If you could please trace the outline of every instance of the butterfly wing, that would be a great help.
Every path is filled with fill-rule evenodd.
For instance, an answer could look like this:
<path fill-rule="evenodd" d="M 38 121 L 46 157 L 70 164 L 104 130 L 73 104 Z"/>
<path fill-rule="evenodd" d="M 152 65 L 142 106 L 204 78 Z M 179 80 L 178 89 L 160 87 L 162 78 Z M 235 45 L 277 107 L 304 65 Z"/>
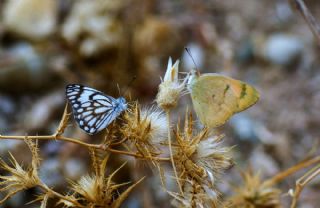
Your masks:
<path fill-rule="evenodd" d="M 76 84 L 72 84 L 66 86 L 66 95 L 68 100 L 72 107 L 75 120 L 76 120 L 80 127 L 82 129 L 89 134 L 94 134 L 100 131 L 108 126 L 121 112 L 117 112 L 116 103 L 116 99 L 110 96 L 105 95 L 101 92 L 91 88 Z"/>
<path fill-rule="evenodd" d="M 208 127 L 211 128 L 217 127 L 223 124 L 234 114 L 242 111 L 248 108 L 257 102 L 259 98 L 259 93 L 250 85 L 240 81 L 224 76 L 217 74 L 209 73 L 211 74 L 205 74 L 194 78 L 190 85 L 191 95 L 195 111 L 199 118 L 202 123 L 203 124 Z"/>

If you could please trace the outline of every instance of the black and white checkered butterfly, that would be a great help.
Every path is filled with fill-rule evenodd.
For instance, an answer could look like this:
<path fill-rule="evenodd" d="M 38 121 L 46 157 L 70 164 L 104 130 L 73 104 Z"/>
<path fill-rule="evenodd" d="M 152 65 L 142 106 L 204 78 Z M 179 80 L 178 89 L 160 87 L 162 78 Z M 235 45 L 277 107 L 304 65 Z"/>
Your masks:
<path fill-rule="evenodd" d="M 101 92 L 94 89 L 77 84 L 71 84 L 66 86 L 66 95 L 68 100 L 72 107 L 75 120 L 76 120 L 80 127 L 82 129 L 89 134 L 95 134 L 100 131 L 104 129 L 125 110 L 127 109 L 127 105 L 126 101 L 122 96 L 117 99 L 110 96 L 106 95 Z"/>

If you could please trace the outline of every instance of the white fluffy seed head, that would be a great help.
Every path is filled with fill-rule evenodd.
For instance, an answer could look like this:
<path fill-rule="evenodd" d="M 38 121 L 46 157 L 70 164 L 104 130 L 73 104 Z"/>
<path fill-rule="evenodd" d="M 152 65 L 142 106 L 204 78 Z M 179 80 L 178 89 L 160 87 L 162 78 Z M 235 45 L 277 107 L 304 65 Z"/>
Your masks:
<path fill-rule="evenodd" d="M 153 143 L 159 143 L 165 140 L 166 138 L 167 133 L 168 129 L 166 117 L 163 112 L 159 110 L 154 107 L 153 107 L 149 109 L 142 109 L 141 114 L 141 118 L 142 120 L 146 119 L 146 121 L 151 123 L 150 135 L 150 139 L 152 142 Z"/>
<path fill-rule="evenodd" d="M 197 151 L 197 157 L 199 158 L 203 158 L 208 157 L 213 154 L 218 153 L 220 150 L 219 146 L 220 148 L 221 142 L 216 140 L 218 140 L 218 139 L 217 135 L 216 137 L 210 137 L 205 140 L 203 140 L 198 144 Z"/>

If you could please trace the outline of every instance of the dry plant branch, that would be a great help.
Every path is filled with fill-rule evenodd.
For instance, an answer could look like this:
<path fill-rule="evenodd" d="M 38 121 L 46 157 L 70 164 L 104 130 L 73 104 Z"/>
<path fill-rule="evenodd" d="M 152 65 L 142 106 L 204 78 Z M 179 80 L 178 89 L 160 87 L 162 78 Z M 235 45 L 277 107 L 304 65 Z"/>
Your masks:
<path fill-rule="evenodd" d="M 37 140 L 58 140 L 72 143 L 80 145 L 85 147 L 88 148 L 98 149 L 111 152 L 117 154 L 125 155 L 134 157 L 139 159 L 143 159 L 147 160 L 150 159 L 158 161 L 170 161 L 170 158 L 165 158 L 149 156 L 145 156 L 137 153 L 119 150 L 111 148 L 110 146 L 115 146 L 119 144 L 117 143 L 114 145 L 108 145 L 108 146 L 103 143 L 99 144 L 93 144 L 84 142 L 78 139 L 66 137 L 62 135 L 64 132 L 67 125 L 70 114 L 68 113 L 67 104 L 66 104 L 62 118 L 58 127 L 55 133 L 51 135 L 29 136 L 18 136 L 0 135 L 0 139 L 7 139 L 22 140 L 26 139 Z M 124 139 L 120 141 L 127 141 Z"/>
<path fill-rule="evenodd" d="M 23 169 L 14 158 L 11 154 L 13 168 L 8 165 L 3 161 L 0 161 L 3 168 L 10 172 L 12 176 L 0 176 L 3 181 L 0 184 L 2 186 L 1 191 L 10 191 L 0 202 L 2 203 L 18 192 L 36 186 L 40 188 L 43 192 L 35 201 L 41 201 L 41 207 L 45 207 L 49 198 L 54 197 L 60 199 L 59 203 L 62 203 L 69 207 L 77 207 L 81 208 L 88 206 L 83 204 L 75 195 L 63 195 L 51 189 L 38 178 L 37 168 L 39 165 L 40 161 L 38 153 L 38 148 L 37 144 L 39 140 L 51 140 L 69 142 L 88 148 L 91 153 L 97 150 L 101 150 L 105 152 L 129 156 L 143 160 L 170 162 L 170 158 L 155 157 L 154 155 L 145 155 L 137 152 L 114 149 L 110 146 L 120 145 L 128 140 L 125 138 L 117 142 L 108 143 L 107 140 L 110 138 L 105 138 L 103 142 L 99 144 L 93 144 L 81 141 L 79 139 L 62 136 L 67 126 L 70 115 L 68 112 L 68 107 L 66 104 L 62 118 L 59 125 L 54 134 L 50 135 L 24 136 L 0 135 L 0 139 L 24 140 L 27 144 L 33 156 L 32 163 L 32 167 L 27 170 Z M 119 207 L 134 187 L 142 181 L 143 178 L 132 185 L 121 194 L 118 199 L 114 200 L 112 207 Z M 111 180 L 112 176 L 118 171 L 115 171 L 108 179 L 108 183 L 104 184 L 104 188 L 110 192 L 110 194 L 119 187 L 127 184 L 128 183 L 118 184 L 114 184 Z M 76 187 L 81 188 L 86 192 L 86 185 L 90 185 L 91 182 L 96 185 L 103 184 L 103 181 L 99 180 L 99 183 L 96 183 L 94 178 L 83 177 L 83 184 L 79 183 Z M 113 138 L 113 134 L 111 133 L 105 137 Z M 101 171 L 105 170 L 105 166 L 99 166 Z M 99 203 L 93 200 L 93 201 L 87 202 L 92 204 Z M 99 177 L 104 178 L 101 172 Z M 98 157 L 94 152 L 94 157 Z M 97 166 L 98 162 L 93 163 Z M 101 194 L 100 199 L 104 198 Z M 111 202 L 112 198 L 108 198 Z M 20 183 L 24 186 L 19 185 Z M 99 194 L 106 193 L 103 192 Z M 98 186 L 98 190 L 100 190 Z"/>
<path fill-rule="evenodd" d="M 303 189 L 306 185 L 307 184 L 313 179 L 317 176 L 320 175 L 320 164 L 317 165 L 317 166 L 313 168 L 296 181 L 296 183 L 295 190 L 291 190 L 288 192 L 292 193 L 289 195 L 292 195 L 293 199 L 290 207 L 293 208 L 295 208 L 297 205 L 298 199 Z"/>
<path fill-rule="evenodd" d="M 0 135 L 0 139 L 7 139 L 20 140 L 24 140 L 25 138 L 35 140 L 58 140 L 77 144 L 85 147 L 90 148 L 98 149 L 111 152 L 117 154 L 125 155 L 134 157 L 140 159 L 153 159 L 159 161 L 170 161 L 170 158 L 152 157 L 147 157 L 136 153 L 119 150 L 113 149 L 100 144 L 94 144 L 83 142 L 77 139 L 61 136 L 52 135 L 34 136 L 16 136 Z"/>
<path fill-rule="evenodd" d="M 38 151 L 39 151 L 38 146 L 38 140 L 32 141 L 25 137 L 24 140 L 28 146 L 32 154 L 32 161 L 31 166 L 27 168 L 23 168 L 17 161 L 11 153 L 10 155 L 11 165 L 9 165 L 2 160 L 0 162 L 0 166 L 10 174 L 6 176 L 0 176 L 2 180 L 0 184 L 1 188 L 0 191 L 8 191 L 8 193 L 0 202 L 0 204 L 4 203 L 4 202 L 17 193 L 24 190 L 34 187 L 40 187 L 46 194 L 57 197 L 61 199 L 64 199 L 80 207 L 84 207 L 76 201 L 69 199 L 62 195 L 49 188 L 47 185 L 42 182 L 38 175 L 38 168 L 40 164 L 40 159 Z"/>
<path fill-rule="evenodd" d="M 234 187 L 235 195 L 229 198 L 228 202 L 230 207 L 234 208 L 242 207 L 240 208 L 249 207 L 271 207 L 278 208 L 282 207 L 280 201 L 281 190 L 276 187 L 275 185 L 294 173 L 305 168 L 320 162 L 320 156 L 316 156 L 316 157 L 303 161 L 279 173 L 273 177 L 267 180 L 263 181 L 260 176 L 260 173 L 254 175 L 251 169 L 250 169 L 241 173 L 243 180 L 243 185 Z M 320 168 L 320 164 L 318 167 L 313 169 L 306 174 L 302 178 L 297 181 L 296 186 L 296 191 L 294 192 L 291 190 L 293 198 L 293 203 L 295 204 L 303 187 L 307 183 L 317 174 L 319 174 Z M 291 207 L 291 208 L 295 208 L 295 205 Z"/>
<path fill-rule="evenodd" d="M 318 156 L 311 159 L 303 161 L 291 167 L 286 170 L 279 173 L 273 177 L 266 181 L 264 182 L 270 186 L 278 183 L 289 176 L 289 175 L 293 174 L 298 171 L 305 168 L 310 166 L 312 165 L 320 162 L 320 156 Z"/>
<path fill-rule="evenodd" d="M 176 181 L 178 185 L 180 192 L 182 196 L 184 195 L 183 192 L 182 187 L 180 183 L 180 177 L 179 179 L 175 164 L 173 156 L 172 148 L 171 143 L 172 142 L 171 139 L 171 130 L 170 125 L 171 127 L 170 116 L 170 110 L 167 110 L 166 112 L 168 127 L 168 144 L 170 156 L 171 161 L 173 170 L 175 175 Z"/>
<path fill-rule="evenodd" d="M 128 195 L 136 185 L 140 183 L 144 178 L 141 179 L 127 188 L 123 193 L 120 194 L 116 191 L 121 187 L 128 184 L 128 183 L 117 184 L 112 181 L 113 177 L 125 164 L 124 164 L 108 176 L 105 175 L 106 169 L 106 164 L 109 157 L 107 155 L 101 162 L 94 148 L 88 147 L 91 153 L 95 174 L 91 176 L 89 175 L 82 177 L 80 181 L 76 183 L 75 182 L 71 182 L 73 194 L 71 195 L 64 195 L 57 192 L 47 186 L 38 176 L 38 168 L 41 160 L 39 156 L 38 141 L 35 136 L 31 140 L 28 136 L 24 136 L 24 141 L 28 146 L 32 154 L 32 164 L 27 168 L 22 167 L 17 161 L 11 153 L 10 155 L 11 166 L 2 160 L 0 160 L 0 166 L 9 173 L 9 175 L 1 176 L 0 189 L 1 192 L 6 191 L 8 192 L 4 198 L 0 200 L 0 204 L 4 203 L 7 200 L 20 191 L 35 187 L 39 187 L 42 192 L 33 202 L 41 200 L 41 207 L 45 207 L 49 198 L 54 197 L 59 199 L 59 203 L 62 203 L 68 207 L 77 207 L 81 208 L 90 207 L 96 207 L 96 205 L 103 206 L 108 204 L 113 208 L 118 208 L 128 196 Z M 114 198 L 115 193 L 117 193 L 118 197 Z M 47 139 L 50 138 L 49 136 L 43 138 Z M 50 137 L 54 140 L 54 135 Z"/>
<path fill-rule="evenodd" d="M 84 207 L 86 207 L 82 205 L 75 200 L 72 200 L 69 198 L 51 189 L 46 185 L 44 183 L 40 183 L 42 184 L 39 184 L 39 187 L 44 191 L 49 194 L 49 196 L 53 195 L 57 197 L 58 198 L 65 200 L 81 208 Z"/>
<path fill-rule="evenodd" d="M 303 0 L 289 0 L 289 2 L 303 17 L 307 23 L 315 37 L 316 38 L 319 45 L 320 47 L 320 26 L 315 19 L 308 8 L 305 4 Z"/>

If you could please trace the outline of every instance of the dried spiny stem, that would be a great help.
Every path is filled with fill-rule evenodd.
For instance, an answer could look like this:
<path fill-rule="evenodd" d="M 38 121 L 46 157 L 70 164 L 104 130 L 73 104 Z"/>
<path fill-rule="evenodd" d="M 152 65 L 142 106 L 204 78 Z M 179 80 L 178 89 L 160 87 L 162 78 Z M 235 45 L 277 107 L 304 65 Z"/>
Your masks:
<path fill-rule="evenodd" d="M 78 198 L 74 195 L 66 195 L 66 197 L 65 195 L 63 199 L 62 197 L 58 202 L 57 204 L 61 204 L 64 208 L 68 208 L 77 207 L 76 205 Z"/>
<path fill-rule="evenodd" d="M 46 193 L 48 194 L 45 194 L 41 197 L 40 201 L 41 199 L 41 203 L 40 208 L 46 208 L 47 206 L 48 199 L 50 198 L 50 194 Z"/>
<path fill-rule="evenodd" d="M 70 113 L 68 113 L 68 103 L 66 103 L 62 118 L 58 127 L 56 131 L 55 136 L 59 136 L 63 134 L 68 124 L 69 119 L 70 117 Z"/>
<path fill-rule="evenodd" d="M 37 171 L 39 170 L 37 170 L 40 164 L 41 158 L 40 160 L 38 144 L 38 140 L 32 141 L 34 140 L 31 140 L 26 137 L 25 137 L 24 141 L 28 146 L 32 154 L 32 166 L 33 175 L 37 176 L 38 172 Z"/>
<path fill-rule="evenodd" d="M 106 154 L 106 152 L 96 149 L 92 148 L 89 148 L 89 150 L 92 162 L 92 167 L 94 171 L 95 175 L 104 175 L 105 167 L 109 157 L 109 154 Z"/>
<path fill-rule="evenodd" d="M 310 159 L 304 160 L 287 169 L 283 171 L 282 171 L 271 178 L 265 181 L 265 183 L 269 184 L 270 186 L 278 183 L 286 178 L 292 174 L 295 173 L 300 170 L 315 164 L 318 164 L 320 161 L 320 156 L 316 156 L 316 157 Z"/>
<path fill-rule="evenodd" d="M 170 156 L 172 166 L 175 176 L 177 182 L 181 195 L 184 195 L 183 192 L 182 188 L 178 175 L 175 164 L 173 154 L 171 142 L 172 142 L 171 134 L 170 119 L 171 121 L 170 116 L 170 110 L 168 110 L 166 111 L 168 126 L 168 145 Z"/>
<path fill-rule="evenodd" d="M 27 204 L 31 204 L 37 202 L 41 202 L 40 208 L 46 208 L 48 203 L 49 198 L 53 197 L 53 194 L 50 192 L 44 192 L 46 193 L 42 193 L 38 195 L 37 195 L 35 199 L 27 203 Z"/>
<path fill-rule="evenodd" d="M 140 159 L 150 160 L 161 161 L 168 161 L 171 159 L 167 158 L 156 157 L 150 156 L 151 157 L 141 155 L 136 153 L 118 150 L 107 147 L 103 144 L 93 144 L 87 143 L 75 138 L 70 138 L 62 136 L 49 135 L 37 136 L 14 136 L 0 135 L 0 139 L 24 140 L 27 138 L 27 139 L 34 140 L 58 140 L 66 142 L 68 142 L 80 145 L 84 147 L 89 148 L 97 149 L 114 153 L 116 154 L 125 155 L 131 156 Z"/>
<path fill-rule="evenodd" d="M 109 138 L 109 132 L 101 144 L 93 144 L 87 143 L 75 138 L 71 138 L 63 136 L 62 135 L 67 125 L 68 118 L 70 116 L 67 111 L 67 105 L 62 118 L 59 126 L 57 130 L 53 135 L 31 136 L 14 136 L 0 135 L 0 139 L 6 139 L 23 140 L 27 139 L 32 140 L 58 140 L 62 141 L 69 142 L 80 145 L 87 148 L 92 148 L 97 150 L 101 150 L 111 152 L 117 154 L 126 155 L 145 160 L 158 161 L 169 161 L 169 158 L 163 158 L 154 156 L 158 155 L 162 152 L 156 151 L 157 149 L 154 143 L 159 143 L 165 138 L 164 134 L 167 132 L 167 128 L 165 118 L 160 111 L 153 108 L 141 112 L 139 105 L 136 103 L 133 111 L 128 111 L 127 113 L 128 119 L 125 121 L 129 124 L 133 121 L 136 121 L 135 124 L 142 124 L 137 126 L 133 125 L 127 125 L 128 128 L 123 128 L 119 131 L 129 134 L 124 134 L 123 139 L 118 142 L 114 143 L 108 143 L 107 138 Z M 110 147 L 112 146 L 119 145 L 124 143 L 128 138 L 132 138 L 132 142 L 135 144 L 142 140 L 133 140 L 141 137 L 134 137 L 141 134 L 136 132 L 133 134 L 130 133 L 131 127 L 136 127 L 131 130 L 139 131 L 139 127 L 144 127 L 144 133 L 142 139 L 143 143 L 135 146 L 141 151 L 138 153 L 130 152 L 114 149 Z M 110 127 L 110 133 L 113 139 L 115 135 L 114 130 L 118 130 L 120 129 Z M 150 152 L 149 148 L 150 149 L 154 149 L 154 151 Z M 145 119 L 141 121 L 141 117 Z M 143 138 L 149 138 L 145 140 Z M 149 125 L 144 125 L 147 123 Z"/>
<path fill-rule="evenodd" d="M 295 208 L 297 205 L 298 200 L 301 193 L 303 189 L 306 185 L 307 184 L 316 177 L 320 175 L 320 164 L 313 168 L 296 181 L 295 191 L 291 189 L 289 192 L 290 194 L 293 198 L 290 208 Z"/>
<path fill-rule="evenodd" d="M 112 122 L 108 127 L 106 133 L 104 137 L 104 142 L 103 140 L 102 144 L 108 147 L 111 146 L 115 146 L 120 145 L 126 141 L 126 138 L 122 139 L 121 138 L 120 142 L 117 136 L 117 133 L 119 129 L 117 125 L 116 126 L 116 122 Z"/>
<path fill-rule="evenodd" d="M 212 190 L 212 188 L 205 185 L 201 185 L 196 182 L 197 181 L 189 180 L 191 181 L 186 181 L 186 183 L 184 183 L 184 192 L 185 192 L 183 196 L 179 194 L 171 192 L 168 192 L 174 199 L 172 203 L 174 207 L 179 207 L 205 208 L 214 208 L 221 207 L 218 198 L 219 193 L 215 190 Z"/>

